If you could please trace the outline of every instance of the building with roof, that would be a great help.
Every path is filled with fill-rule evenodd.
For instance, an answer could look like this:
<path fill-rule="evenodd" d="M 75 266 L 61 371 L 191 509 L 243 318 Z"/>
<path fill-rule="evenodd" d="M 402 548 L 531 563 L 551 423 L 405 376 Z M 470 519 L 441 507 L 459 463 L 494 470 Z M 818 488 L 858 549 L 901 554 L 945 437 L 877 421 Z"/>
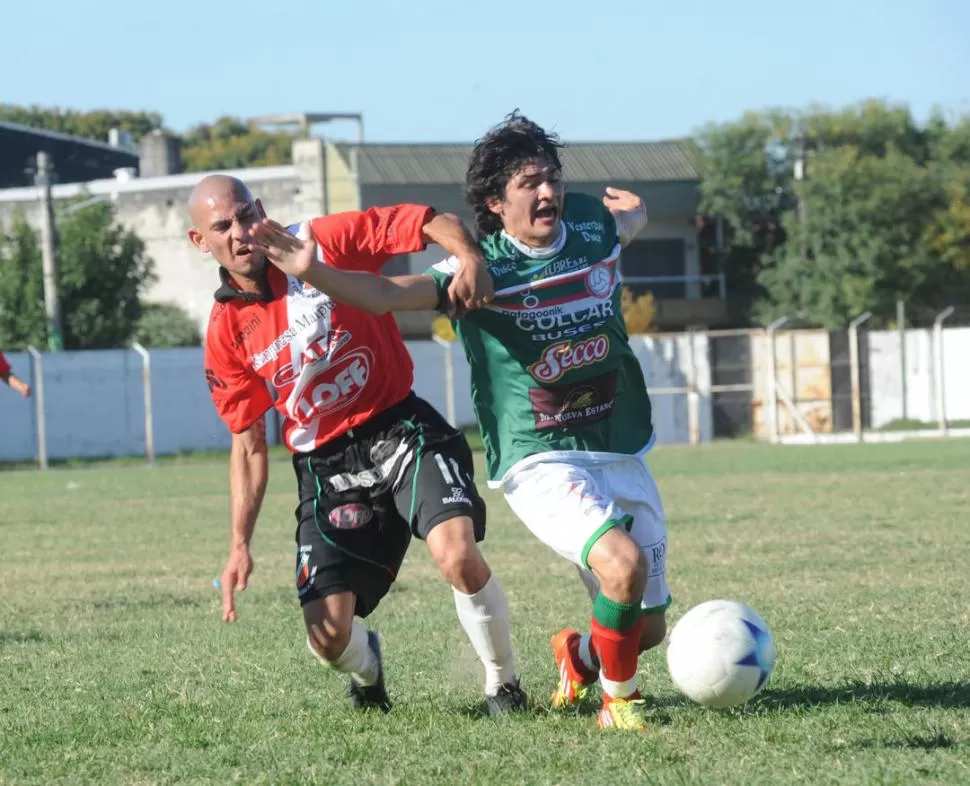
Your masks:
<path fill-rule="evenodd" d="M 58 175 L 61 182 L 80 182 L 113 177 L 116 170 L 137 169 L 139 164 L 139 152 L 126 144 L 122 134 L 115 135 L 115 145 L 97 141 L 6 122 L 0 122 L 0 189 L 29 186 L 34 183 L 37 154 L 44 151 L 58 163 Z"/>
<path fill-rule="evenodd" d="M 627 189 L 644 198 L 650 218 L 648 226 L 621 257 L 621 274 L 634 288 L 653 290 L 657 303 L 657 322 L 664 329 L 682 329 L 691 324 L 717 326 L 727 318 L 723 282 L 716 273 L 702 274 L 696 215 L 700 196 L 695 147 L 688 139 L 655 142 L 571 143 L 561 152 L 568 188 L 602 196 L 607 185 Z M 471 214 L 461 192 L 471 145 L 334 143 L 318 137 L 293 138 L 293 164 L 227 172 L 247 182 L 272 216 L 286 223 L 337 211 L 401 202 L 429 203 L 439 210 L 457 213 L 471 223 Z M 200 256 L 186 239 L 189 226 L 185 205 L 190 191 L 205 173 L 165 174 L 165 168 L 179 159 L 169 140 L 156 140 L 156 164 L 145 168 L 158 176 L 131 177 L 130 168 L 116 176 L 66 184 L 56 152 L 53 165 L 62 176 L 52 190 L 55 202 L 87 195 L 113 200 L 119 221 L 142 237 L 155 263 L 158 279 L 146 296 L 151 301 L 176 301 L 204 326 L 218 281 L 212 258 Z M 7 219 L 16 205 L 24 209 L 30 221 L 39 221 L 39 190 L 32 186 L 0 190 L 0 223 Z M 384 272 L 419 272 L 441 259 L 441 250 L 432 248 L 422 253 L 393 259 Z M 410 337 L 427 337 L 433 314 L 398 315 L 403 332 Z"/>

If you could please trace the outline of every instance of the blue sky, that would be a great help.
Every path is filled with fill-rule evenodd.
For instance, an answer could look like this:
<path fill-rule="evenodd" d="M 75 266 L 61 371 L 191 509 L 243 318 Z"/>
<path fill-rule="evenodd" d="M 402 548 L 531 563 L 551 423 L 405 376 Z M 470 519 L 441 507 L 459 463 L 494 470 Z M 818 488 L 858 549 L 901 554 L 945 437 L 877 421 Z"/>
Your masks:
<path fill-rule="evenodd" d="M 369 0 L 282 0 L 278 2 L 183 0 L 149 3 L 113 0 L 12 2 L 3 7 L 5 33 L 0 51 L 0 102 L 79 108 L 145 109 L 162 112 L 168 126 L 178 131 L 225 114 L 244 116 L 297 111 L 358 111 L 364 113 L 367 138 L 372 141 L 471 141 L 515 107 L 571 140 L 656 139 L 688 135 L 706 123 L 735 119 L 746 109 L 819 103 L 837 107 L 872 96 L 908 103 L 920 121 L 937 105 L 952 114 L 970 114 L 970 3 L 966 0 L 816 0 L 812 2 L 689 0 L 618 0 L 606 2 L 503 0 Z M 337 127 L 337 136 L 349 135 L 349 127 Z"/>

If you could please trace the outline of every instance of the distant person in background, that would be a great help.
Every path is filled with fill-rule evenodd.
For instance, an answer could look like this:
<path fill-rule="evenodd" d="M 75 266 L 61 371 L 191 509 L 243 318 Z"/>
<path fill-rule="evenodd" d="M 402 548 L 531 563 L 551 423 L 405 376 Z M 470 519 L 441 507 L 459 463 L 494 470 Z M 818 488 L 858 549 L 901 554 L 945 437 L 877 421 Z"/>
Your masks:
<path fill-rule="evenodd" d="M 0 378 L 10 387 L 26 398 L 30 396 L 31 390 L 29 384 L 18 378 L 12 371 L 10 366 L 2 352 L 0 352 Z"/>

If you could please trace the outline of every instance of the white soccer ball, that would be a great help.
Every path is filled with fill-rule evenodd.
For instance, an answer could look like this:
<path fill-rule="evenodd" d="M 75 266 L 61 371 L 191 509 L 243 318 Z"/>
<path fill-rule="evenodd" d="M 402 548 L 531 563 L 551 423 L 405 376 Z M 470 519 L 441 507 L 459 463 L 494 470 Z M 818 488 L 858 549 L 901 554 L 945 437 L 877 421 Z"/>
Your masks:
<path fill-rule="evenodd" d="M 744 703 L 754 696 L 763 688 L 774 668 L 776 657 L 776 650 L 772 634 L 762 618 L 744 603 L 726 600 L 711 600 L 693 607 L 675 625 L 670 635 L 667 656 L 668 669 L 674 684 L 690 699 L 709 707 L 728 707 Z"/>

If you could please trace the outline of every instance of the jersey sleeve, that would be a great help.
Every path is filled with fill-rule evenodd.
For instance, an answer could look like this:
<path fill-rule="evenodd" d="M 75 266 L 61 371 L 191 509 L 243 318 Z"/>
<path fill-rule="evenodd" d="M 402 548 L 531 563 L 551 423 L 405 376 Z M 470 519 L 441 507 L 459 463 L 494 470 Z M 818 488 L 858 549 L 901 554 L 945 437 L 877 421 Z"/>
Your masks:
<path fill-rule="evenodd" d="M 243 432 L 255 423 L 274 405 L 265 383 L 257 374 L 243 365 L 227 346 L 220 343 L 217 335 L 210 335 L 207 339 L 204 352 L 205 378 L 217 412 L 232 434 Z"/>
<path fill-rule="evenodd" d="M 11 367 L 2 352 L 0 352 L 0 377 L 6 378 L 11 371 Z"/>
<path fill-rule="evenodd" d="M 435 285 L 438 297 L 438 302 L 437 309 L 440 313 L 445 311 L 446 294 L 449 286 L 459 266 L 459 262 L 456 256 L 451 256 L 428 268 L 423 273 L 433 279 Z"/>
<path fill-rule="evenodd" d="M 434 208 L 413 204 L 401 204 L 392 206 L 370 208 L 364 211 L 353 211 L 317 218 L 311 224 L 325 262 L 339 269 L 376 272 L 394 255 L 421 252 L 427 247 L 422 229 L 435 215 Z"/>

